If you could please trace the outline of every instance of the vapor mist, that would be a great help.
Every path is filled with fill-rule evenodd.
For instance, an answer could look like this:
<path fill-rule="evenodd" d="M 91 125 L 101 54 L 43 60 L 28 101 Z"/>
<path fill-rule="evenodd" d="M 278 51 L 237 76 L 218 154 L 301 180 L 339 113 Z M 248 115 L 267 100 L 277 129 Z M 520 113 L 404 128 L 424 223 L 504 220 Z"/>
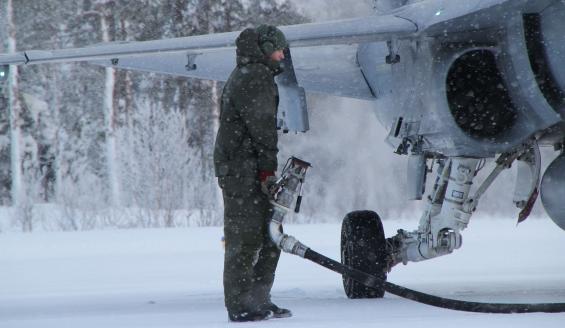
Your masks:
<path fill-rule="evenodd" d="M 393 150 L 384 142 L 386 136 L 385 131 L 380 125 L 374 114 L 375 106 L 373 102 L 351 100 L 334 97 L 309 95 L 310 119 L 311 129 L 308 133 L 283 135 L 280 139 L 281 151 L 278 157 L 281 161 L 291 155 L 296 156 L 312 163 L 313 167 L 307 176 L 303 209 L 304 215 L 303 219 L 319 221 L 332 221 L 339 220 L 348 212 L 353 210 L 372 209 L 382 214 L 383 218 L 397 218 L 413 212 L 417 203 L 408 204 L 404 199 L 405 189 L 405 173 L 406 157 L 401 157 L 393 154 Z"/>

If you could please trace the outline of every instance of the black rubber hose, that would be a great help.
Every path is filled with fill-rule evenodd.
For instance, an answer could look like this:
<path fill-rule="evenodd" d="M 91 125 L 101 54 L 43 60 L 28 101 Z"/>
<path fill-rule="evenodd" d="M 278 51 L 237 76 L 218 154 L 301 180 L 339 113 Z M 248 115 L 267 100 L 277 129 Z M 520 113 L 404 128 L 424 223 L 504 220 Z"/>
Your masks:
<path fill-rule="evenodd" d="M 503 314 L 520 313 L 533 313 L 537 312 L 554 313 L 565 312 L 565 303 L 516 304 L 494 303 L 487 303 L 473 302 L 449 299 L 431 295 L 416 291 L 384 281 L 374 276 L 342 264 L 310 249 L 307 249 L 304 256 L 307 259 L 338 273 L 348 276 L 357 281 L 369 287 L 375 287 L 384 286 L 386 291 L 397 296 L 401 297 L 432 306 L 459 311 L 486 313 L 499 313 Z"/>

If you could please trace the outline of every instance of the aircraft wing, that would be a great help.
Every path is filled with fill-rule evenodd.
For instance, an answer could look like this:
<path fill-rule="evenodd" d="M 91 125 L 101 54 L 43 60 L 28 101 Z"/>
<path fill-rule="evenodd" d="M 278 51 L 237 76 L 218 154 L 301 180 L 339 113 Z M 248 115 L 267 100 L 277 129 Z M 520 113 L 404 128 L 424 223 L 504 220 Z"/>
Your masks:
<path fill-rule="evenodd" d="M 33 50 L 0 56 L 0 64 L 9 64 L 14 65 L 59 62 L 88 61 L 96 60 L 179 52 L 188 53 L 199 53 L 221 49 L 233 48 L 239 32 L 221 33 L 150 41 L 106 43 L 89 47 L 46 51 L 40 50 Z M 417 30 L 416 25 L 406 19 L 390 15 L 385 15 L 326 22 L 295 25 L 280 27 L 287 37 L 291 48 L 300 47 L 339 44 L 349 44 L 363 42 L 388 40 L 414 34 Z"/>
<path fill-rule="evenodd" d="M 413 36 L 418 30 L 417 26 L 409 20 L 391 15 L 383 15 L 328 22 L 304 24 L 280 27 L 287 37 L 292 54 L 288 51 L 284 62 L 285 72 L 277 77 L 281 99 L 279 110 L 279 127 L 286 131 L 307 131 L 309 127 L 305 96 L 305 90 L 336 95 L 364 99 L 376 99 L 368 85 L 357 61 L 357 44 L 365 42 L 385 41 Z M 65 49 L 47 51 L 33 50 L 0 56 L 0 65 L 16 65 L 84 61 L 99 65 L 128 69 L 163 73 L 212 80 L 225 81 L 235 66 L 235 41 L 240 32 L 222 33 L 151 41 L 106 43 L 83 48 Z"/>
<path fill-rule="evenodd" d="M 343 97 L 372 100 L 374 96 L 365 79 L 357 62 L 357 45 L 331 45 L 329 46 L 303 47 L 292 49 L 292 60 L 298 85 L 310 92 L 323 93 Z M 104 66 L 141 71 L 163 73 L 173 75 L 220 81 L 226 81 L 236 65 L 236 58 L 234 49 L 226 49 L 193 54 L 178 53 L 153 54 L 141 56 L 127 57 L 114 60 L 104 60 L 92 61 L 91 63 Z"/>

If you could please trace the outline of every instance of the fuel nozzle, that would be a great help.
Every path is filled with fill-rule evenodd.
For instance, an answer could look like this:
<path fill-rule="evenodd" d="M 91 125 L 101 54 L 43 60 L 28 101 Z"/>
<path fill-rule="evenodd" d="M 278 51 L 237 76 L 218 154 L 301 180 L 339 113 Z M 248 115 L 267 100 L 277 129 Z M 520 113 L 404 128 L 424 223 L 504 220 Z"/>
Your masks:
<path fill-rule="evenodd" d="M 281 227 L 286 215 L 292 208 L 294 203 L 294 212 L 299 213 L 302 196 L 302 187 L 307 170 L 311 167 L 311 164 L 295 157 L 290 157 L 283 169 L 280 177 L 270 189 L 271 197 L 271 203 L 273 206 L 273 213 L 270 222 L 270 234 L 273 241 L 279 248 L 286 252 L 298 255 L 303 257 L 306 247 L 293 237 L 283 233 Z"/>
<path fill-rule="evenodd" d="M 272 198 L 271 203 L 277 207 L 281 207 L 288 211 L 292 208 L 292 204 L 295 203 L 294 209 L 297 214 L 299 211 L 302 198 L 302 187 L 307 171 L 311 166 L 311 164 L 292 156 L 287 162 L 280 177 L 276 182 L 271 189 Z"/>

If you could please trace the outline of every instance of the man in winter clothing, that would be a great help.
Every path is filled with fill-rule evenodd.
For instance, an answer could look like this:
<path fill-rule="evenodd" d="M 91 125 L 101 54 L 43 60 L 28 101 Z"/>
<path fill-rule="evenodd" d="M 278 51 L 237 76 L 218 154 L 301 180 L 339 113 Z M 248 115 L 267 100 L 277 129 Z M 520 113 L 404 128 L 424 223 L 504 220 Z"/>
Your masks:
<path fill-rule="evenodd" d="M 214 154 L 215 173 L 223 193 L 225 211 L 224 217 L 225 250 L 224 273 L 224 285 L 225 303 L 230 321 L 252 321 L 268 319 L 270 317 L 288 317 L 292 315 L 289 310 L 279 308 L 271 302 L 270 291 L 273 284 L 275 271 L 281 252 L 271 240 L 268 231 L 268 219 L 271 215 L 271 207 L 268 196 L 261 189 L 275 174 L 277 167 L 278 140 L 276 122 L 278 102 L 278 89 L 273 78 L 282 72 L 280 62 L 284 57 L 283 49 L 288 46 L 284 34 L 274 26 L 262 25 L 255 29 L 249 28 L 243 31 L 237 39 L 237 65 L 227 82 L 222 92 L 220 123 Z"/>

